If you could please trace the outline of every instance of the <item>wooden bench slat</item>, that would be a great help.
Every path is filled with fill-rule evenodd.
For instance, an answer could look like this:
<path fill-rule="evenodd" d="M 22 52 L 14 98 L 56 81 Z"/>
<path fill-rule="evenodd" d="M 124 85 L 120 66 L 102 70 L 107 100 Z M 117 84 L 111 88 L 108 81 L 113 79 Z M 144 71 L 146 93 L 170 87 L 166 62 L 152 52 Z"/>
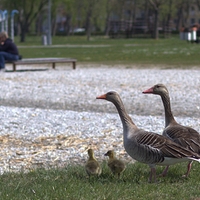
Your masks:
<path fill-rule="evenodd" d="M 72 63 L 73 70 L 74 69 L 76 69 L 76 61 L 77 61 L 76 59 L 68 58 L 26 58 L 28 59 L 24 59 L 15 61 L 6 61 L 6 63 L 9 63 L 13 65 L 13 71 L 16 71 L 16 66 L 18 65 L 35 64 L 47 64 L 51 63 L 52 64 L 52 68 L 55 69 L 55 64 L 58 63 Z"/>

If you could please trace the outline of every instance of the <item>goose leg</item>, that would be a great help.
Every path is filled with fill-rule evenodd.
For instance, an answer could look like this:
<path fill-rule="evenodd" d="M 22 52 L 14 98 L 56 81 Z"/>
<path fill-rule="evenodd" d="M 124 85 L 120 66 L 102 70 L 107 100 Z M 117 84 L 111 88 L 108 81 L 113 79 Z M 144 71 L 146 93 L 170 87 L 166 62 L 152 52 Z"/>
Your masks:
<path fill-rule="evenodd" d="M 155 183 L 156 181 L 156 169 L 155 168 L 151 168 L 149 179 L 149 182 L 152 183 L 152 178 Z"/>
<path fill-rule="evenodd" d="M 192 162 L 191 160 L 188 164 L 187 169 L 187 171 L 185 175 L 182 176 L 184 177 L 188 177 L 189 174 L 192 166 Z"/>
<path fill-rule="evenodd" d="M 167 174 L 169 167 L 168 165 L 164 170 L 159 176 L 165 177 Z"/>

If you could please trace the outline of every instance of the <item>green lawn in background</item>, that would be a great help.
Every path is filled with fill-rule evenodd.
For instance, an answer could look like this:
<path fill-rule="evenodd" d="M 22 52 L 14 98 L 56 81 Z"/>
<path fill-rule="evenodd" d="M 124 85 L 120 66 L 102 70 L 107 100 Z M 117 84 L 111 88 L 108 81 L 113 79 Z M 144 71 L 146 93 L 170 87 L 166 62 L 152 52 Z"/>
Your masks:
<path fill-rule="evenodd" d="M 38 58 L 49 57 L 67 57 L 76 58 L 79 63 L 92 63 L 113 65 L 118 64 L 136 65 L 140 66 L 161 65 L 168 65 L 174 67 L 186 67 L 193 66 L 200 67 L 200 44 L 190 43 L 186 41 L 180 40 L 177 36 L 165 39 L 160 39 L 156 40 L 152 39 L 127 39 L 123 38 L 119 39 L 112 39 L 101 36 L 92 37 L 90 41 L 87 41 L 85 36 L 58 36 L 52 37 L 52 46 L 46 46 L 42 45 L 41 37 L 34 36 L 30 36 L 26 38 L 26 43 L 19 43 L 19 38 L 15 38 L 15 43 L 19 46 L 20 54 L 22 54 L 24 58 L 33 58 L 40 57 Z"/>

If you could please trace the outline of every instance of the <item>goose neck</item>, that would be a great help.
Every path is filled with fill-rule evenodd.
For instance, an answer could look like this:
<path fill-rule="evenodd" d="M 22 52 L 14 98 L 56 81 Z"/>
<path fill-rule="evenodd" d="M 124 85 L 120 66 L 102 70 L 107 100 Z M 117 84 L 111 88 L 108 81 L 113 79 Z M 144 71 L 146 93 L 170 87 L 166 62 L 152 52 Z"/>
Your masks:
<path fill-rule="evenodd" d="M 123 102 L 121 100 L 117 100 L 119 101 L 114 102 L 114 104 L 116 107 L 118 111 L 121 121 L 123 125 L 123 129 L 126 130 L 131 126 L 133 126 L 134 125 L 136 127 L 132 120 L 131 118 L 127 113 L 124 106 Z"/>
<path fill-rule="evenodd" d="M 161 95 L 161 97 L 163 102 L 165 114 L 165 127 L 166 127 L 171 123 L 175 121 L 173 114 L 171 110 L 171 108 L 170 99 L 168 94 L 165 94 Z"/>

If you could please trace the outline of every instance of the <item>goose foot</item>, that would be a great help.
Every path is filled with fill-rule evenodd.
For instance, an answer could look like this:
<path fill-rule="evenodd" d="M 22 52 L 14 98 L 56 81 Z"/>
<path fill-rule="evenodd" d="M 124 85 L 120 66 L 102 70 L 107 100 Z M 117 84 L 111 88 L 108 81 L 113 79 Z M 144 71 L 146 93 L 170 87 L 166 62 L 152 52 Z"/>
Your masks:
<path fill-rule="evenodd" d="M 167 174 L 169 166 L 167 166 L 164 170 L 159 176 L 160 177 L 165 177 Z"/>

